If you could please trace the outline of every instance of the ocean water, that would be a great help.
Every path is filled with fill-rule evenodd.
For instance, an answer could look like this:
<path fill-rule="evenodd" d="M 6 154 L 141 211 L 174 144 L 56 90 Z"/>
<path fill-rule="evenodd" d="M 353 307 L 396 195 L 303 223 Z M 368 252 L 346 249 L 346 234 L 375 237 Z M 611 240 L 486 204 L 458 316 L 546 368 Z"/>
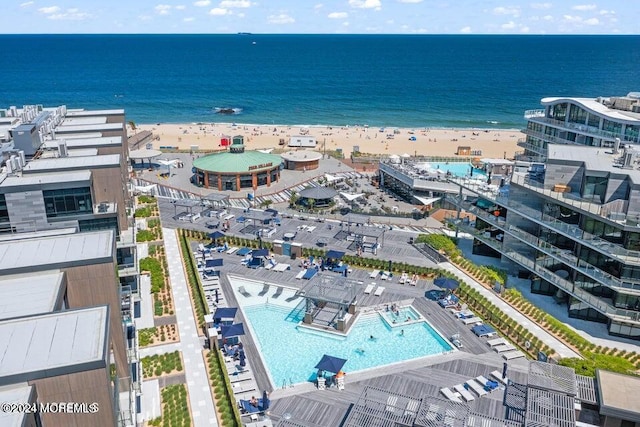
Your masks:
<path fill-rule="evenodd" d="M 523 111 L 538 108 L 540 99 L 547 96 L 598 96 L 621 95 L 640 90 L 640 36 L 500 36 L 296 35 L 0 35 L 0 56 L 3 62 L 0 92 L 0 107 L 37 103 L 52 106 L 64 104 L 71 108 L 125 108 L 128 119 L 140 123 L 173 122 L 223 122 L 277 124 L 315 124 L 421 127 L 470 127 L 517 128 L 524 125 Z M 233 115 L 215 114 L 215 107 L 236 108 L 240 112 Z"/>

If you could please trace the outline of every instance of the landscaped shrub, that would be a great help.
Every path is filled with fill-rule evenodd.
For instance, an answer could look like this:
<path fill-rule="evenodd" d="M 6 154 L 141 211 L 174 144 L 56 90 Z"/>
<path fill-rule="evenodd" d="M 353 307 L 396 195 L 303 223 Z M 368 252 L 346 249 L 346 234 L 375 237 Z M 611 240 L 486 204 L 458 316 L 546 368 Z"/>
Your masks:
<path fill-rule="evenodd" d="M 448 236 L 441 234 L 420 234 L 415 241 L 417 243 L 425 243 L 430 246 L 434 249 L 439 251 L 443 251 L 446 255 L 450 257 L 457 256 L 461 256 L 461 251 L 457 248 L 455 240 Z"/>
<path fill-rule="evenodd" d="M 583 352 L 584 359 L 574 358 L 565 358 L 559 361 L 559 365 L 575 368 L 576 374 L 595 377 L 596 373 L 596 369 L 600 369 L 630 375 L 637 375 L 636 369 L 633 363 L 623 357 L 604 354 L 598 354 L 590 352 Z"/>
<path fill-rule="evenodd" d="M 146 204 L 156 203 L 156 201 L 155 197 L 143 195 L 139 196 L 138 195 L 138 199 L 139 203 Z"/>
<path fill-rule="evenodd" d="M 165 387 L 161 390 L 162 406 L 162 416 L 148 422 L 150 426 L 165 427 L 187 427 L 191 426 L 191 417 L 189 411 L 186 386 L 182 383 Z"/>
<path fill-rule="evenodd" d="M 138 329 L 138 335 L 139 343 L 140 347 L 144 347 L 149 345 L 153 343 L 153 337 L 155 334 L 157 329 L 154 327 L 150 328 Z"/>
<path fill-rule="evenodd" d="M 156 258 L 147 257 L 140 260 L 140 270 L 149 272 L 151 277 L 151 292 L 156 293 L 160 291 L 164 286 L 164 274 L 161 263 Z"/>
<path fill-rule="evenodd" d="M 181 229 L 180 236 L 182 256 L 184 260 L 188 283 L 191 289 L 191 294 L 194 301 L 194 306 L 199 327 L 203 330 L 205 325 L 204 319 L 204 315 L 209 313 L 209 308 L 203 293 L 200 283 L 197 268 L 184 230 Z"/>
<path fill-rule="evenodd" d="M 147 218 L 151 216 L 152 215 L 152 211 L 151 207 L 144 207 L 136 209 L 134 216 L 137 218 Z"/>
<path fill-rule="evenodd" d="M 148 230 L 139 230 L 136 234 L 136 241 L 139 242 L 145 242 L 152 241 L 156 240 L 156 237 L 154 233 Z"/>
<path fill-rule="evenodd" d="M 174 371 L 182 371 L 183 369 L 182 362 L 180 356 L 180 352 L 177 350 L 171 353 L 167 353 L 149 356 L 142 358 L 143 374 L 144 379 L 154 376 L 159 376 L 164 373 L 168 374 Z"/>

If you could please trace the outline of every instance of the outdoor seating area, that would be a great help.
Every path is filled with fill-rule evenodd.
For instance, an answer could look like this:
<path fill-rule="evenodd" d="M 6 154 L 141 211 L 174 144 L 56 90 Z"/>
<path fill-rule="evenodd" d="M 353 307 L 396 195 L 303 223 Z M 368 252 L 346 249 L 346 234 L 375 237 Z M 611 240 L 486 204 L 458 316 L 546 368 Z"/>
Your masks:
<path fill-rule="evenodd" d="M 456 403 L 469 402 L 487 395 L 501 386 L 497 381 L 489 380 L 480 374 L 479 376 L 469 379 L 463 383 L 457 384 L 453 386 L 453 390 L 449 387 L 445 387 L 440 389 L 441 394 L 451 401 Z"/>

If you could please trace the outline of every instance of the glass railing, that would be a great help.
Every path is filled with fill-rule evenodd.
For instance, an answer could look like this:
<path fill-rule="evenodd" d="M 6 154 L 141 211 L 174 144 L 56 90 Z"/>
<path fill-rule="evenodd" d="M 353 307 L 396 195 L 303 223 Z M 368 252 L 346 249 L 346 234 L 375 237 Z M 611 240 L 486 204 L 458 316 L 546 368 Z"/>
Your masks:
<path fill-rule="evenodd" d="M 543 109 L 535 109 L 531 110 L 526 110 L 524 114 L 524 118 L 528 119 L 533 118 L 544 117 L 545 115 L 545 110 Z"/>
<path fill-rule="evenodd" d="M 525 118 L 530 119 L 535 122 L 551 125 L 560 129 L 570 130 L 579 132 L 583 134 L 588 134 L 599 138 L 603 138 L 613 142 L 618 138 L 623 142 L 627 142 L 636 144 L 640 142 L 640 137 L 638 136 L 627 135 L 600 129 L 596 127 L 583 124 L 562 121 L 545 117 L 543 109 L 543 114 L 539 115 L 535 112 L 540 110 L 529 110 L 534 112 L 533 113 L 527 117 L 527 112 L 525 112 Z"/>
<path fill-rule="evenodd" d="M 610 317 L 621 317 L 616 320 L 638 320 L 638 313 L 630 310 L 619 309 L 575 285 L 571 282 L 562 278 L 539 263 L 512 250 L 504 249 L 501 242 L 493 238 L 486 237 L 482 231 L 476 229 L 470 225 L 466 225 L 449 214 L 445 219 L 450 223 L 455 225 L 464 231 L 472 235 L 477 239 L 493 249 L 528 269 L 547 281 L 584 302 L 600 312 Z"/>
<path fill-rule="evenodd" d="M 559 248 L 513 225 L 507 225 L 504 218 L 498 217 L 465 201 L 460 201 L 459 197 L 447 196 L 446 200 L 481 218 L 486 222 L 493 225 L 511 235 L 537 249 L 541 250 L 560 262 L 574 269 L 608 287 L 615 288 L 619 290 L 640 290 L 640 284 L 636 284 L 622 281 L 618 278 L 601 270 L 585 261 L 581 260 L 570 251 Z"/>

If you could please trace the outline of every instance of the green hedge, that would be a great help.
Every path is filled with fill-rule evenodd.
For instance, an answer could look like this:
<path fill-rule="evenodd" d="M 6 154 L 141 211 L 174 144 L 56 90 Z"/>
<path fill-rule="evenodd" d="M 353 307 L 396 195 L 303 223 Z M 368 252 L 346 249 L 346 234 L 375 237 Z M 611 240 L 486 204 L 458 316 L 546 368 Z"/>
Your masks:
<path fill-rule="evenodd" d="M 136 234 L 136 242 L 144 242 L 155 241 L 156 237 L 154 233 L 148 230 L 139 230 Z"/>
<path fill-rule="evenodd" d="M 461 251 L 457 248 L 455 239 L 443 234 L 419 234 L 415 241 L 417 243 L 425 243 L 433 248 L 438 251 L 443 251 L 447 256 L 452 257 L 461 256 Z"/>
<path fill-rule="evenodd" d="M 138 333 L 139 345 L 140 347 L 144 347 L 149 345 L 153 343 L 153 337 L 154 337 L 157 330 L 155 326 L 150 328 L 138 329 Z"/>
<path fill-rule="evenodd" d="M 199 273 L 187 238 L 185 230 L 180 230 L 180 237 L 182 256 L 185 263 L 185 267 L 187 275 L 187 279 L 191 288 L 198 325 L 203 332 L 205 327 L 204 315 L 209 313 L 209 309 L 200 281 Z"/>
<path fill-rule="evenodd" d="M 175 371 L 183 371 L 182 362 L 180 356 L 180 352 L 177 350 L 171 353 L 167 353 L 143 357 L 141 361 L 143 369 L 143 378 L 149 378 L 154 376 L 160 376 Z"/>
<path fill-rule="evenodd" d="M 138 199 L 139 203 L 146 204 L 155 204 L 156 202 L 156 201 L 155 197 L 143 195 L 139 196 L 138 195 Z"/>
<path fill-rule="evenodd" d="M 137 218 L 147 218 L 151 216 L 152 215 L 152 211 L 151 207 L 144 207 L 136 209 L 134 216 Z"/>
<path fill-rule="evenodd" d="M 209 374 L 215 399 L 217 411 L 221 418 L 223 427 L 238 427 L 242 426 L 240 413 L 238 409 L 226 367 L 223 361 L 223 354 L 219 351 L 211 351 L 207 357 L 209 369 Z"/>
<path fill-rule="evenodd" d="M 181 384 L 164 387 L 161 392 L 162 402 L 164 405 L 162 408 L 162 416 L 148 422 L 150 426 L 163 427 L 190 427 L 192 424 L 191 416 L 188 409 L 188 403 L 186 385 Z"/>
<path fill-rule="evenodd" d="M 160 291 L 164 286 L 164 274 L 163 270 L 162 265 L 156 258 L 147 257 L 140 260 L 140 271 L 148 271 L 151 276 L 151 292 L 156 293 Z"/>
<path fill-rule="evenodd" d="M 565 366 L 573 368 L 577 374 L 594 377 L 596 376 L 596 370 L 599 369 L 615 372 L 628 375 L 637 375 L 636 368 L 632 362 L 621 357 L 605 354 L 598 354 L 591 352 L 583 352 L 584 359 L 574 358 L 565 358 L 560 360 L 559 364 Z"/>

